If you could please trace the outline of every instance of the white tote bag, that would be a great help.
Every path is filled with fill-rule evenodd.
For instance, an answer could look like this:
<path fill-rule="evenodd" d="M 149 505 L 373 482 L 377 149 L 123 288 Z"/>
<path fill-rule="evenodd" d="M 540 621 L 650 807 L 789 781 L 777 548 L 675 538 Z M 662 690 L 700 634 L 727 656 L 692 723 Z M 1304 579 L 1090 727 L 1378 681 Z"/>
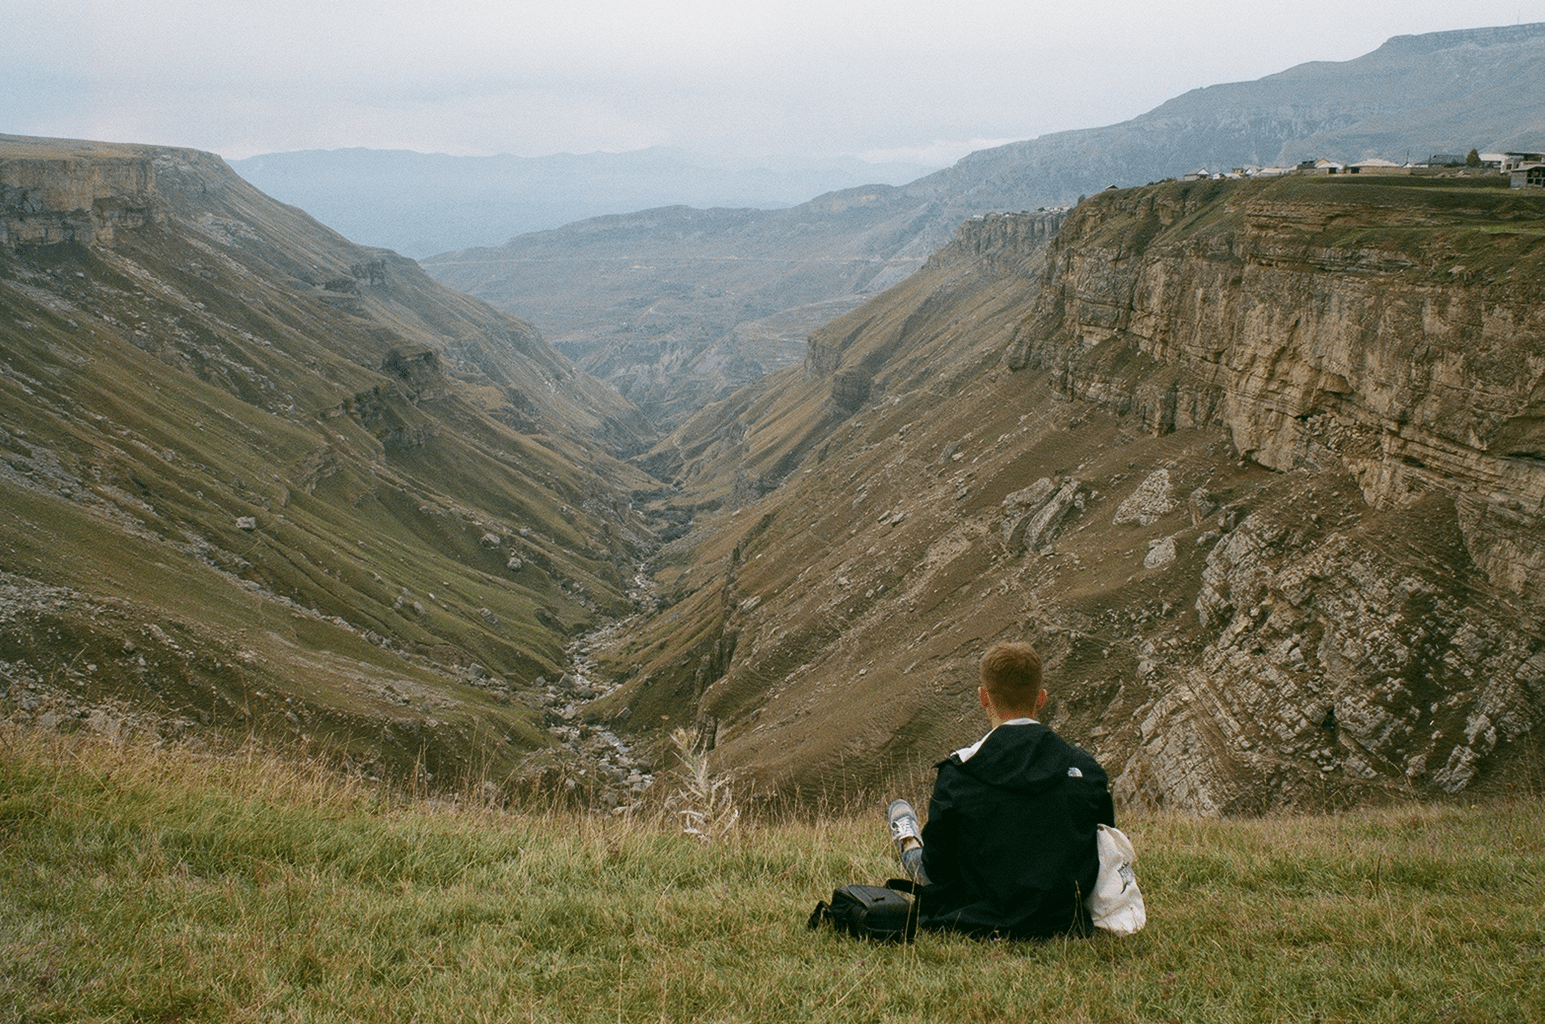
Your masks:
<path fill-rule="evenodd" d="M 1095 926 L 1118 936 L 1132 935 L 1146 925 L 1146 910 L 1133 868 L 1135 853 L 1132 843 L 1120 830 L 1101 824 L 1096 836 L 1100 866 L 1095 888 L 1085 901 Z"/>

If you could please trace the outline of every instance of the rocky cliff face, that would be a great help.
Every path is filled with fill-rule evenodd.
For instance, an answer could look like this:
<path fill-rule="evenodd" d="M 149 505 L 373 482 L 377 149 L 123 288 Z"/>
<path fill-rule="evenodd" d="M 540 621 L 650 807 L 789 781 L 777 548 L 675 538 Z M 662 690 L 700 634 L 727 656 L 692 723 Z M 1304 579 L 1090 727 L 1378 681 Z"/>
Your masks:
<path fill-rule="evenodd" d="M 1401 774 L 1452 791 L 1465 787 L 1499 742 L 1528 738 L 1545 708 L 1539 665 L 1545 471 L 1537 438 L 1545 321 L 1538 273 L 1545 251 L 1529 229 L 1545 207 L 1495 188 L 1416 182 L 1332 187 L 1291 180 L 1266 187 L 1173 186 L 1102 197 L 1080 209 L 1055 247 L 1037 313 L 1008 355 L 1011 365 L 1047 368 L 1063 392 L 1136 414 L 1156 434 L 1211 423 L 1224 426 L 1242 457 L 1306 480 L 1345 471 L 1371 507 L 1396 513 L 1408 532 L 1376 540 L 1321 528 L 1318 512 L 1250 514 L 1209 552 L 1195 607 L 1210 643 L 1152 712 L 1122 780 L 1127 795 L 1162 801 L 1186 780 L 1198 806 L 1227 806 L 1246 786 L 1220 777 L 1216 764 L 1239 761 L 1252 781 L 1277 780 L 1269 762 L 1286 752 L 1315 757 L 1323 771 L 1374 778 Z"/>
<path fill-rule="evenodd" d="M 1067 392 L 1137 410 L 1153 430 L 1211 421 L 1225 425 L 1242 453 L 1277 471 L 1344 464 L 1375 506 L 1407 504 L 1432 491 L 1458 504 L 1468 549 L 1492 582 L 1537 603 L 1545 594 L 1545 538 L 1538 515 L 1545 497 L 1545 447 L 1539 343 L 1545 328 L 1533 238 L 1507 228 L 1534 215 L 1534 204 L 1495 187 L 1358 186 L 1334 189 L 1287 182 L 1269 189 L 1162 188 L 1089 204 L 1061 245 L 1039 316 L 1010 357 L 1015 366 L 1031 359 L 1049 367 Z M 1158 389 L 1153 378 L 1121 380 L 1101 368 L 1120 350 L 1146 357 L 1168 369 Z"/>
<path fill-rule="evenodd" d="M 953 267 L 969 268 L 973 271 L 1018 276 L 1038 276 L 1042 271 L 1042 253 L 1052 238 L 1058 234 L 1069 211 L 1059 208 L 1031 213 L 992 213 L 974 216 L 958 229 L 953 238 L 930 257 L 924 266 L 927 270 Z"/>
<path fill-rule="evenodd" d="M 741 465 L 780 464 L 779 486 L 764 493 L 729 487 L 729 461 L 679 431 L 683 493 L 739 504 L 675 547 L 663 573 L 669 607 L 612 657 L 635 677 L 613 699 L 700 723 L 722 763 L 776 789 L 848 794 L 916 784 L 915 772 L 951 744 L 975 738 L 974 661 L 993 640 L 1029 636 L 1042 649 L 1053 685 L 1049 721 L 1108 765 L 1123 804 L 1218 814 L 1503 786 L 1536 763 L 1545 699 L 1539 580 L 1537 401 L 1545 374 L 1541 281 L 1545 200 L 1471 181 L 1283 179 L 1274 182 L 1173 184 L 1105 193 L 1077 207 L 1043 251 L 1035 224 L 1018 218 L 975 220 L 917 277 L 814 335 L 807 363 L 710 412 Z M 655 643 L 701 618 L 714 649 Z"/>
<path fill-rule="evenodd" d="M 83 155 L 65 156 L 40 150 L 35 156 L 23 154 L 22 147 L 12 144 L 7 159 L 0 159 L 0 246 L 55 243 L 71 241 L 87 244 L 111 242 L 116 228 L 141 226 L 156 215 L 156 160 L 148 155 L 118 153 L 93 157 Z"/>

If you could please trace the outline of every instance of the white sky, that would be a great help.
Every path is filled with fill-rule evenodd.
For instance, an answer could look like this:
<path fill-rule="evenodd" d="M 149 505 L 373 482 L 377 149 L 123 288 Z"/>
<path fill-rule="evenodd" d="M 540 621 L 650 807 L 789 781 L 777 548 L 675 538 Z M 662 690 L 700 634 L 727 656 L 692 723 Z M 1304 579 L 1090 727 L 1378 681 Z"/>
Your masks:
<path fill-rule="evenodd" d="M 468 154 L 619 151 L 666 144 L 734 161 L 781 157 L 800 161 L 845 155 L 945 164 L 976 148 L 1054 131 L 1123 121 L 1193 87 L 1260 77 L 1308 60 L 1344 61 L 1370 51 L 1392 35 L 1545 20 L 1545 0 L 1195 0 L 1191 2 L 1023 0 L 672 0 L 197 0 L 0 0 L 0 132 L 188 145 L 236 158 L 271 151 L 359 146 Z"/>

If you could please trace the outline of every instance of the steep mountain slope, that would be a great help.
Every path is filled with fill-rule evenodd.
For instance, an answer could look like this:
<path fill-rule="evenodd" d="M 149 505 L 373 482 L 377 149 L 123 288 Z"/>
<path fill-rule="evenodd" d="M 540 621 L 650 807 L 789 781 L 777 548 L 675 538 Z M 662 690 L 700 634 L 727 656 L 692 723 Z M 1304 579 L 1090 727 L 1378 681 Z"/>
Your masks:
<path fill-rule="evenodd" d="M 1216 814 L 1507 784 L 1510 765 L 1534 755 L 1545 703 L 1541 517 L 1545 488 L 1537 435 L 1545 346 L 1545 198 L 1483 179 L 1292 179 L 1169 184 L 1102 193 L 1071 212 L 1046 249 L 1047 216 L 1002 215 L 970 222 L 922 272 L 813 335 L 805 365 L 777 373 L 693 418 L 650 456 L 699 504 L 699 529 L 660 555 L 661 603 L 606 655 L 621 688 L 594 710 L 643 737 L 664 723 L 694 722 L 722 768 L 740 772 L 762 792 L 844 797 L 912 784 L 931 758 L 980 734 L 974 663 L 992 641 L 1028 636 L 1046 655 L 1053 696 L 1047 718 L 1111 768 L 1120 801 Z"/>
<path fill-rule="evenodd" d="M 537 710 L 519 701 L 562 672 L 570 633 L 629 606 L 625 588 L 652 540 L 627 495 L 650 481 L 609 453 L 641 444 L 637 414 L 612 388 L 576 370 L 524 323 L 431 282 L 411 260 L 355 245 L 250 187 L 214 156 L 194 151 L 0 136 L 0 682 L 8 715 L 177 734 L 203 726 L 339 745 L 379 771 L 467 772 L 476 763 L 503 779 L 527 750 L 548 744 Z"/>
<path fill-rule="evenodd" d="M 1400 37 L 1354 61 L 1308 63 L 1261 80 L 1197 89 L 1120 125 L 1054 134 L 972 154 L 954 166 L 898 188 L 871 186 L 834 193 L 792 209 L 774 211 L 665 209 L 589 221 L 513 239 L 504 246 L 442 254 L 423 262 L 433 277 L 532 320 L 581 365 L 614 382 L 638 404 L 671 425 L 703 402 L 765 372 L 798 362 L 797 348 L 812 325 L 903 279 L 949 238 L 961 220 L 976 214 L 1066 205 L 1113 184 L 1127 186 L 1183 174 L 1202 164 L 1215 170 L 1325 156 L 1352 161 L 1373 154 L 1400 160 L 1479 148 L 1545 148 L 1545 110 L 1526 86 L 1545 57 L 1545 24 Z"/>
<path fill-rule="evenodd" d="M 921 211 L 895 200 L 896 189 L 878 186 L 823 197 L 787 211 L 672 208 L 584 221 L 561 229 L 518 237 L 501 248 L 446 254 L 422 262 L 435 278 L 507 309 L 532 308 L 556 346 L 617 387 L 656 419 L 676 423 L 706 401 L 800 358 L 806 333 L 832 317 L 857 305 L 866 289 L 896 283 L 920 265 L 928 250 L 908 246 Z"/>
<path fill-rule="evenodd" d="M 934 169 L 914 164 L 872 164 L 850 158 L 806 166 L 738 168 L 720 165 L 682 150 L 654 147 L 623 153 L 558 154 L 531 158 L 508 155 L 469 157 L 356 148 L 263 154 L 230 162 L 233 169 L 268 194 L 301 207 L 346 236 L 416 257 L 477 245 L 496 245 L 520 233 L 549 229 L 581 219 L 670 205 L 776 208 L 794 205 L 818 194 L 875 181 L 902 184 Z"/>

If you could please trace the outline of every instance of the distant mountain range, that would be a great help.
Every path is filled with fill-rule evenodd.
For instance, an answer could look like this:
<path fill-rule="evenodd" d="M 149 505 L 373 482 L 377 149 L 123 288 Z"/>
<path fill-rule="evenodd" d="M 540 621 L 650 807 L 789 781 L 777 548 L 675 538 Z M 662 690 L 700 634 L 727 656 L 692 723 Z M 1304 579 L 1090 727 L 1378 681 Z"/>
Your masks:
<path fill-rule="evenodd" d="M 1545 148 L 1545 107 L 1538 90 L 1525 87 L 1545 61 L 1545 23 L 1395 37 L 1371 53 L 1347 62 L 1309 62 L 1255 81 L 1218 85 L 1189 91 L 1132 120 L 1107 127 L 1058 133 L 971 154 L 953 166 L 916 184 L 936 182 L 956 201 L 974 209 L 1073 202 L 1079 196 L 1113 184 L 1124 187 L 1183 174 L 1199 166 L 1221 171 L 1244 165 L 1287 165 L 1322 156 L 1346 162 L 1376 156 L 1403 162 L 1441 153 Z"/>
<path fill-rule="evenodd" d="M 1545 105 L 1532 85 L 1545 59 L 1545 24 L 1394 37 L 1374 52 L 1347 62 L 1310 62 L 1260 80 L 1195 89 L 1123 124 L 1050 135 L 971 154 L 955 165 L 900 187 L 873 185 L 836 192 L 785 210 L 701 210 L 681 207 L 596 219 L 514 238 L 502 246 L 446 253 L 423 261 L 432 276 L 533 321 L 556 347 L 613 383 L 668 426 L 706 401 L 801 357 L 803 338 L 812 326 L 908 276 L 972 215 L 1071 204 L 1110 185 L 1136 185 L 1206 167 L 1291 163 L 1316 155 L 1348 160 L 1377 155 L 1398 160 L 1475 149 L 1545 148 Z"/>
<path fill-rule="evenodd" d="M 871 163 L 851 158 L 781 165 L 729 166 L 679 149 L 656 147 L 624 153 L 560 154 L 531 158 L 508 155 L 469 157 L 359 148 L 272 153 L 229 162 L 242 177 L 272 196 L 302 208 L 351 239 L 417 257 L 475 245 L 496 245 L 518 234 L 551 228 L 582 219 L 666 205 L 782 208 L 822 193 L 875 181 L 904 183 L 935 169 L 914 163 Z"/>

